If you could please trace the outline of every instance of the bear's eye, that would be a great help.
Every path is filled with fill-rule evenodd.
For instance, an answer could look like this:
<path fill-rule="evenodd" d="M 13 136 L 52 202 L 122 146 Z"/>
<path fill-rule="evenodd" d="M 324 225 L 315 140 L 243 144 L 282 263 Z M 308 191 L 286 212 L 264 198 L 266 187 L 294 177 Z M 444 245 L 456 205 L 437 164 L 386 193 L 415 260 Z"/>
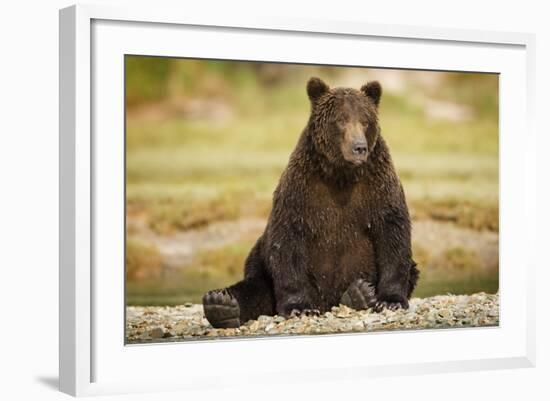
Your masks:
<path fill-rule="evenodd" d="M 340 132 L 344 132 L 346 127 L 345 124 L 345 123 L 339 121 L 335 121 L 333 125 L 334 125 L 335 129 Z"/>

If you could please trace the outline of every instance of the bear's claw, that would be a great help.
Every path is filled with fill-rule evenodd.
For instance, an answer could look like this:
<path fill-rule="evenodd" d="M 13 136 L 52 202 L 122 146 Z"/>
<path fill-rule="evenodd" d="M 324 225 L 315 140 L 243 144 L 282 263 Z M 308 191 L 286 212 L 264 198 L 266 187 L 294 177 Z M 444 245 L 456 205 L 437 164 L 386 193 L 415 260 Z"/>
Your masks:
<path fill-rule="evenodd" d="M 378 303 L 377 301 L 373 308 L 375 312 L 380 312 L 384 310 L 384 309 L 388 309 L 392 311 L 395 311 L 399 309 L 404 308 L 403 307 L 400 302 L 395 302 L 379 301 Z"/>
<path fill-rule="evenodd" d="M 205 315 L 207 319 L 214 328 L 235 328 L 241 326 L 240 317 L 240 308 L 237 299 L 226 289 L 208 291 L 203 297 L 203 306 Z"/>
<path fill-rule="evenodd" d="M 384 309 L 388 309 L 392 311 L 395 311 L 399 309 L 408 309 L 409 305 L 407 300 L 403 301 L 387 300 L 389 301 L 377 301 L 375 305 L 373 306 L 373 310 L 376 312 L 380 312 L 384 310 Z"/>
<path fill-rule="evenodd" d="M 317 309 L 306 309 L 300 310 L 296 309 L 292 309 L 289 316 L 290 318 L 295 317 L 300 317 L 305 316 L 309 317 L 314 316 L 319 316 L 321 312 Z"/>

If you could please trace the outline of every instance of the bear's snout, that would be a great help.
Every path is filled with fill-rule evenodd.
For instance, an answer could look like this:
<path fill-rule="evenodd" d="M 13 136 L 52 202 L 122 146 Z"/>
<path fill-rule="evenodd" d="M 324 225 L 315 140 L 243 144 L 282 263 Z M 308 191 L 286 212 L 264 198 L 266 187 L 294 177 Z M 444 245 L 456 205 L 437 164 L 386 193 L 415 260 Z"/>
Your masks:
<path fill-rule="evenodd" d="M 342 128 L 343 132 L 343 136 L 341 144 L 341 151 L 343 156 L 346 161 L 351 163 L 354 165 L 359 165 L 363 163 L 367 160 L 368 152 L 369 152 L 367 139 L 365 135 L 365 126 L 358 121 L 349 122 Z"/>
<path fill-rule="evenodd" d="M 354 141 L 352 145 L 352 151 L 354 155 L 366 155 L 367 151 L 367 142 L 365 141 Z"/>
<path fill-rule="evenodd" d="M 357 137 L 352 140 L 346 144 L 343 144 L 342 149 L 344 159 L 349 162 L 356 166 L 362 164 L 367 161 L 369 151 L 368 150 L 368 143 L 364 137 Z"/>

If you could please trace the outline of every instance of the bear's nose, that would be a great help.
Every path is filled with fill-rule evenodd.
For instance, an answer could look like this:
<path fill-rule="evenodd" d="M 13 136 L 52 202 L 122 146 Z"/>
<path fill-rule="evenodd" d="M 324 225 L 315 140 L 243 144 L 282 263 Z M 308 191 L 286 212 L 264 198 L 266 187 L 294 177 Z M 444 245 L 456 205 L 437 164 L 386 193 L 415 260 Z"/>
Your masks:
<path fill-rule="evenodd" d="M 362 155 L 366 154 L 367 150 L 367 143 L 363 141 L 357 141 L 353 143 L 353 153 L 357 155 Z"/>

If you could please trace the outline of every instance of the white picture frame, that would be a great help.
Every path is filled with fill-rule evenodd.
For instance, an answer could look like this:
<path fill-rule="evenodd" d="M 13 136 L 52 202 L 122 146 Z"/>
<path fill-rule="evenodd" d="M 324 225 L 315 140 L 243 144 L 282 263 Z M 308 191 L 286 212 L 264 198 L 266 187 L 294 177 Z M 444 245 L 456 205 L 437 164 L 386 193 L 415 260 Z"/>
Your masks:
<path fill-rule="evenodd" d="M 534 91 L 534 34 L 493 32 L 370 24 L 366 22 L 279 19 L 251 15 L 233 18 L 150 8 L 113 8 L 106 6 L 79 5 L 60 10 L 60 390 L 76 396 L 85 395 L 206 388 L 245 385 L 248 379 L 260 382 L 319 380 L 440 372 L 529 367 L 535 364 L 534 272 L 536 261 L 530 249 L 535 242 L 535 136 L 532 126 Z M 128 54 L 229 58 L 269 61 L 295 61 L 400 68 L 500 72 L 500 181 L 501 185 L 500 266 L 501 323 L 498 328 L 444 330 L 271 339 L 242 340 L 125 346 L 123 337 L 123 271 L 122 227 L 123 178 L 121 145 L 124 131 L 121 55 Z M 178 367 L 175 374 L 157 374 L 142 366 L 155 366 L 160 361 L 166 366 Z M 349 49 L 378 49 L 369 61 Z M 219 358 L 235 361 L 232 365 L 206 363 Z M 94 135 L 108 130 L 112 136 Z M 192 39 L 182 46 L 181 37 Z M 260 34 L 263 46 L 255 45 Z M 258 364 L 260 356 L 269 363 Z"/>

